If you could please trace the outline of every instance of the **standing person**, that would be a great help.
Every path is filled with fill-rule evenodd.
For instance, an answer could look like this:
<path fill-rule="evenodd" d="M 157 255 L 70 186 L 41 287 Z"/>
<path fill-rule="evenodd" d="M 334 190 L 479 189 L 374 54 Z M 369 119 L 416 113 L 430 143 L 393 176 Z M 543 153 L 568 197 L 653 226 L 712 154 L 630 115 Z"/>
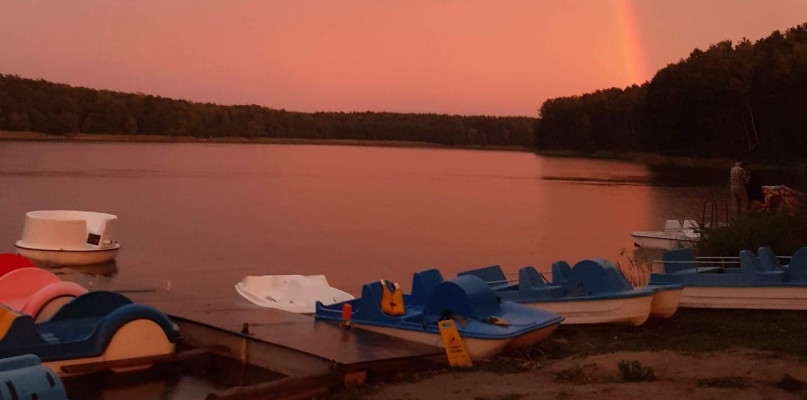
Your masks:
<path fill-rule="evenodd" d="M 763 208 L 766 202 L 765 195 L 764 195 L 761 181 L 759 174 L 745 167 L 748 174 L 748 182 L 746 185 L 746 189 L 748 196 L 748 208 L 751 210 L 758 210 Z"/>
<path fill-rule="evenodd" d="M 730 187 L 733 209 L 733 216 L 736 218 L 741 216 L 744 217 L 747 215 L 748 205 L 748 194 L 746 186 L 750 180 L 749 172 L 745 168 L 745 163 L 741 161 L 740 162 L 736 162 L 730 171 Z"/>

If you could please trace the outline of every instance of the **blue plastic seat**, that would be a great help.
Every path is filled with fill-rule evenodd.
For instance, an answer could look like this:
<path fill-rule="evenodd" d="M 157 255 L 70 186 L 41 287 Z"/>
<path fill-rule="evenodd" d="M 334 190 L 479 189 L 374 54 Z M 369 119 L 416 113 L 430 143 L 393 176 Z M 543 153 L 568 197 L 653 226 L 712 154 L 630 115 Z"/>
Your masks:
<path fill-rule="evenodd" d="M 555 285 L 562 285 L 568 278 L 571 268 L 566 261 L 560 260 L 562 261 L 557 261 L 552 264 L 552 283 Z"/>
<path fill-rule="evenodd" d="M 413 305 L 425 306 L 434 290 L 434 288 L 444 280 L 438 269 L 430 269 L 418 272 L 413 275 L 413 279 L 411 295 Z"/>
<path fill-rule="evenodd" d="M 493 290 L 496 291 L 506 289 L 514 289 L 517 287 L 517 283 L 509 283 L 502 269 L 499 265 L 492 265 L 490 266 L 458 273 L 458 276 L 471 275 L 479 277 L 484 282 Z"/>
<path fill-rule="evenodd" d="M 565 287 L 558 285 L 548 285 L 545 280 L 534 267 L 528 266 L 519 269 L 519 284 L 518 288 L 519 294 L 519 298 L 523 300 L 532 299 L 547 299 L 559 297 L 563 297 L 566 292 Z"/>
<path fill-rule="evenodd" d="M 766 246 L 763 246 L 758 249 L 758 257 L 762 266 L 764 270 L 769 271 L 779 270 L 782 266 L 777 257 L 770 247 Z"/>
<path fill-rule="evenodd" d="M 758 258 L 749 250 L 741 250 L 739 255 L 741 268 L 741 272 L 743 275 L 743 279 L 746 284 L 764 284 L 777 283 L 781 282 L 784 275 L 784 271 L 774 271 L 766 270 Z"/>
<path fill-rule="evenodd" d="M 27 354 L 10 358 L 0 359 L 0 375 L 4 384 L 0 386 L 0 400 L 13 399 L 63 400 L 68 400 L 64 386 L 58 375 L 48 367 L 41 365 L 40 358 L 32 354 Z"/>
<path fill-rule="evenodd" d="M 590 259 L 578 262 L 571 270 L 565 285 L 569 294 L 579 296 L 590 295 L 594 293 L 628 291 L 633 289 L 624 277 L 620 278 L 621 273 L 616 266 L 604 259 Z"/>
<path fill-rule="evenodd" d="M 173 343 L 179 339 L 179 330 L 167 317 L 152 307 L 141 304 L 133 304 L 128 298 L 116 293 L 99 291 L 86 293 L 77 297 L 65 305 L 47 321 L 36 324 L 30 316 L 20 314 L 4 308 L 0 309 L 0 319 L 8 322 L 7 329 L 0 337 L 0 358 L 28 354 L 37 354 L 43 361 L 64 360 L 92 357 L 102 354 L 118 329 L 127 323 L 139 319 L 151 320 L 161 327 L 168 340 Z"/>
<path fill-rule="evenodd" d="M 794 253 L 791 259 L 790 263 L 785 272 L 786 280 L 793 283 L 807 283 L 807 247 L 803 247 Z"/>

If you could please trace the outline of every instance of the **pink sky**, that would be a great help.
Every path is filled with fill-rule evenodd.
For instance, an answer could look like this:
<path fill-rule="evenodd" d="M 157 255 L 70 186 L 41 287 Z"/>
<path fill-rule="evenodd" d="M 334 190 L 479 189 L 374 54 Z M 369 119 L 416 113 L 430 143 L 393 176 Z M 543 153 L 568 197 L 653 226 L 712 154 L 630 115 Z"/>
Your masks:
<path fill-rule="evenodd" d="M 80 86 L 224 104 L 251 104 L 296 111 L 374 111 L 442 113 L 470 115 L 535 115 L 545 99 L 584 93 L 611 87 L 621 87 L 649 80 L 658 69 L 684 58 L 696 47 L 703 49 L 721 40 L 758 39 L 807 21 L 807 1 L 803 0 L 405 0 L 91 0 L 0 0 L 0 72 Z"/>

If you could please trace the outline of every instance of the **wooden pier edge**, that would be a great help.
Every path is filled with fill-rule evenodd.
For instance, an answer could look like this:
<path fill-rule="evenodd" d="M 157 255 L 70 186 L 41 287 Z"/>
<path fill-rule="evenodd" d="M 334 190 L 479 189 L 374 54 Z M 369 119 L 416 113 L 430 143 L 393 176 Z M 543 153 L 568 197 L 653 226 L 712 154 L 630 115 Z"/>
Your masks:
<path fill-rule="evenodd" d="M 343 384 L 343 376 L 336 371 L 321 375 L 302 377 L 287 377 L 275 381 L 246 386 L 235 387 L 218 392 L 208 394 L 205 400 L 250 400 L 265 399 L 288 400 L 305 399 L 326 393 Z"/>
<path fill-rule="evenodd" d="M 170 354 L 150 356 L 116 360 L 103 361 L 81 364 L 69 365 L 65 365 L 60 368 L 62 372 L 74 374 L 85 374 L 107 370 L 136 368 L 141 367 L 148 367 L 154 364 L 161 363 L 184 361 L 201 356 L 215 353 L 219 354 L 223 354 L 227 352 L 226 348 L 222 346 L 209 346 Z"/>

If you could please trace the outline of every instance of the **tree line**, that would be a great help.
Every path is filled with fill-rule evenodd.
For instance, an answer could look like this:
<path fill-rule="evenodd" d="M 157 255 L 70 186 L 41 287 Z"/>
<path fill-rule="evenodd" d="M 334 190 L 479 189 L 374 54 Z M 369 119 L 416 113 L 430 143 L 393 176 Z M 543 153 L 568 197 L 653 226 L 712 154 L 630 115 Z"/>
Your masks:
<path fill-rule="evenodd" d="M 687 58 L 663 68 L 648 82 L 623 89 L 615 88 L 577 96 L 564 97 L 547 100 L 540 109 L 540 119 L 536 121 L 536 147 L 547 149 L 570 149 L 584 151 L 607 150 L 637 150 L 668 154 L 700 156 L 757 157 L 767 160 L 802 159 L 807 139 L 807 23 L 782 32 L 776 31 L 769 36 L 753 43 L 746 39 L 737 42 L 725 41 L 712 45 L 706 50 L 695 49 Z"/>
<path fill-rule="evenodd" d="M 41 132 L 49 134 L 97 133 L 190 136 L 202 138 L 237 137 L 378 140 L 423 142 L 457 146 L 512 146 L 584 151 L 644 151 L 676 155 L 741 157 L 752 154 L 766 160 L 801 159 L 807 140 L 807 24 L 778 32 L 752 43 L 746 39 L 737 42 L 725 41 L 712 45 L 706 50 L 695 49 L 687 58 L 663 68 L 648 82 L 623 89 L 613 88 L 586 94 L 546 100 L 540 108 L 538 118 L 368 112 L 354 113 L 332 112 L 302 113 L 250 105 L 228 106 L 171 99 L 157 96 L 90 89 L 0 74 L 0 130 Z"/>
<path fill-rule="evenodd" d="M 0 130 L 13 131 L 31 131 L 57 135 L 68 135 L 77 133 L 96 134 L 133 134 L 179 136 L 191 136 L 201 138 L 237 137 L 256 138 L 293 138 L 410 141 L 462 146 L 516 146 L 529 148 L 533 146 L 535 119 L 526 117 L 464 116 L 429 114 L 411 114 L 376 112 L 347 113 L 339 112 L 306 113 L 272 109 L 255 105 L 240 105 L 232 106 L 193 102 L 150 95 L 126 93 L 78 87 L 0 74 Z"/>

